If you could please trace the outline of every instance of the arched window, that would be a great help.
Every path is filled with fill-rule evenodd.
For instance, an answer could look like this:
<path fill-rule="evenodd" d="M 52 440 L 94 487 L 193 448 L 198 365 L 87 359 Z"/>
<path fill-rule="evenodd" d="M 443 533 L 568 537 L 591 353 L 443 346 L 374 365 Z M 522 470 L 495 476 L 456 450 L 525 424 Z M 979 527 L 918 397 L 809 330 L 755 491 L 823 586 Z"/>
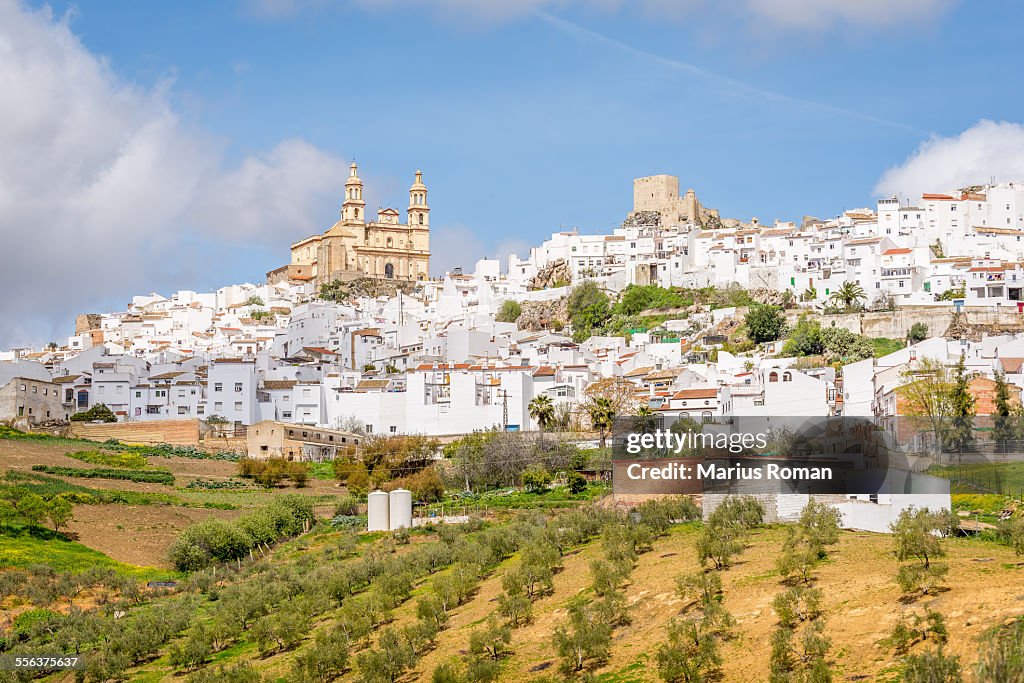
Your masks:
<path fill-rule="evenodd" d="M 792 374 L 789 372 L 785 372 L 783 375 L 783 382 L 791 382 L 792 380 Z"/>
<path fill-rule="evenodd" d="M 771 383 L 778 382 L 778 373 L 774 371 L 772 371 L 769 376 L 769 382 Z"/>
<path fill-rule="evenodd" d="M 424 216 L 421 212 L 418 216 L 418 221 L 420 225 L 423 225 L 424 223 Z"/>
<path fill-rule="evenodd" d="M 389 279 L 394 278 L 394 265 L 388 262 L 385 266 L 385 277 Z"/>
<path fill-rule="evenodd" d="M 390 248 L 391 247 L 393 246 L 393 238 L 389 237 L 386 240 L 386 246 Z"/>
<path fill-rule="evenodd" d="M 354 211 L 354 217 L 357 219 L 359 219 L 359 210 L 357 207 Z"/>

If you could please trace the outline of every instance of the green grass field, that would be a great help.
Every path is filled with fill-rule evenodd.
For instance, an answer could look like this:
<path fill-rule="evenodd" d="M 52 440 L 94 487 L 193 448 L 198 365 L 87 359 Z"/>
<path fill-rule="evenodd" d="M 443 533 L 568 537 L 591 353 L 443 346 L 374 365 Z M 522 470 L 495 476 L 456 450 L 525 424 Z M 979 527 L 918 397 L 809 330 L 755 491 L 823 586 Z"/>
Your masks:
<path fill-rule="evenodd" d="M 121 574 L 135 577 L 141 580 L 165 580 L 177 578 L 177 572 L 149 567 L 138 567 L 118 562 L 101 553 L 69 539 L 64 534 L 56 534 L 48 530 L 35 529 L 29 532 L 26 528 L 4 528 L 0 535 L 0 569 L 27 569 L 34 565 L 45 564 L 60 572 L 83 572 L 93 568 L 112 569 Z"/>
<path fill-rule="evenodd" d="M 941 466 L 937 465 L 928 468 L 927 474 L 950 479 L 954 483 L 954 492 L 973 493 L 993 493 L 1024 500 L 1024 462 L 1013 462 L 1011 463 L 991 463 Z"/>

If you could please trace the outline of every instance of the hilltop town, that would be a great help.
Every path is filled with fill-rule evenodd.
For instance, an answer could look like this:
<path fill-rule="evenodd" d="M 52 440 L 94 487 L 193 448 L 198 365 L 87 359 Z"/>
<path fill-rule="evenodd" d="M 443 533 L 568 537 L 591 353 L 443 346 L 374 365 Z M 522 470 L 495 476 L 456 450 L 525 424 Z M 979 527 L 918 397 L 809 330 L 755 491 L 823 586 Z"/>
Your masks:
<path fill-rule="evenodd" d="M 512 255 L 506 264 L 488 258 L 429 280 L 429 210 L 422 172 L 415 173 L 406 223 L 390 208 L 366 223 L 361 181 L 353 163 L 339 220 L 325 232 L 293 243 L 289 264 L 269 272 L 265 283 L 229 285 L 209 294 L 191 291 L 133 296 L 125 311 L 80 315 L 69 338 L 40 349 L 18 349 L 0 354 L 0 419 L 25 426 L 62 422 L 103 403 L 121 423 L 204 419 L 243 428 L 267 421 L 380 434 L 459 435 L 482 429 L 535 430 L 528 406 L 537 395 L 549 397 L 565 427 L 585 419 L 580 408 L 594 387 L 610 382 L 628 385 L 631 401 L 668 415 L 764 414 L 882 416 L 895 413 L 894 392 L 910 364 L 927 356 L 948 364 L 963 356 L 979 387 L 1001 372 L 1015 388 L 1022 386 L 1024 279 L 1024 184 L 1007 183 L 916 197 L 911 205 L 893 198 L 828 219 L 768 225 L 719 217 L 669 175 L 634 180 L 633 210 L 611 234 L 555 233 L 523 258 Z M 773 338 L 755 335 L 743 325 L 749 310 L 762 304 L 775 306 L 787 323 Z M 798 347 L 792 336 L 810 325 L 848 330 L 844 348 Z"/>
<path fill-rule="evenodd" d="M 84 680 L 376 680 L 495 681 L 529 676 L 553 666 L 567 679 L 593 674 L 612 680 L 689 680 L 678 667 L 729 680 L 766 680 L 771 676 L 882 675 L 974 665 L 978 673 L 996 669 L 1020 631 L 1016 573 L 1024 546 L 1017 449 L 1024 370 L 1023 272 L 1024 188 L 1014 183 L 923 195 L 913 206 L 891 199 L 829 219 L 767 225 L 724 217 L 666 175 L 635 179 L 633 209 L 610 235 L 557 232 L 523 258 L 486 259 L 431 280 L 428 187 L 416 171 L 405 220 L 392 208 L 367 221 L 357 166 L 351 165 L 338 222 L 291 245 L 290 260 L 258 284 L 135 296 L 125 311 L 81 314 L 65 341 L 0 354 L 0 566 L 11 596 L 0 601 L 0 649 L 23 654 L 86 637 L 78 614 L 96 620 L 83 662 Z M 657 484 L 625 485 L 606 439 L 619 416 L 669 426 L 669 441 L 690 446 L 739 417 L 774 425 L 758 436 L 768 476 L 783 468 L 782 487 L 761 489 L 758 459 L 696 465 L 709 473 L 694 497 L 665 496 Z M 884 474 L 889 485 L 809 494 L 791 486 L 794 471 L 825 480 L 849 452 L 860 475 Z M 907 450 L 905 481 L 881 464 L 858 423 Z M 820 467 L 780 467 L 806 436 L 830 423 L 829 438 L 814 442 Z M 837 448 L 834 424 L 853 425 L 853 451 Z M 661 465 L 632 464 L 644 479 Z M 978 603 L 977 582 L 985 581 L 989 603 Z M 695 585 L 712 596 L 695 608 Z M 707 482 L 729 479 L 725 495 Z M 791 602 L 808 616 L 788 617 Z"/>

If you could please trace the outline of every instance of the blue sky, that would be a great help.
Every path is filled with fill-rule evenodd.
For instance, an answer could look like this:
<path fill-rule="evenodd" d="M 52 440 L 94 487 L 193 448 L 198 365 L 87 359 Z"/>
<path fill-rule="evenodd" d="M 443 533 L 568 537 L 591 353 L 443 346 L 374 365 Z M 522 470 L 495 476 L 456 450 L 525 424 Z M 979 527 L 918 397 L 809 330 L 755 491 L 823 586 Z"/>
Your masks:
<path fill-rule="evenodd" d="M 879 191 L 912 191 L 957 175 L 932 174 L 925 155 L 929 144 L 972 145 L 962 139 L 984 119 L 1011 124 L 977 142 L 986 152 L 984 178 L 1024 173 L 1019 155 L 1001 158 L 999 135 L 1017 136 L 1024 93 L 1018 86 L 1022 59 L 1018 27 L 1024 24 L 1024 6 L 1008 0 L 974 4 L 944 0 L 869 0 L 851 5 L 837 0 L 741 0 L 729 12 L 702 0 L 317 0 L 149 3 L 130 2 L 23 4 L 0 0 L 8 14 L 43 36 L 23 49 L 52 72 L 96 61 L 98 97 L 80 95 L 100 113 L 76 123 L 78 130 L 124 115 L 127 129 L 143 131 L 154 117 L 170 127 L 140 177 L 194 179 L 171 198 L 147 195 L 144 205 L 169 207 L 163 216 L 119 217 L 128 224 L 181 234 L 125 253 L 159 259 L 115 281 L 99 282 L 15 338 L 36 337 L 44 330 L 64 330 L 69 311 L 122 305 L 133 292 L 179 288 L 204 289 L 257 277 L 288 259 L 288 243 L 329 226 L 336 217 L 347 160 L 358 159 L 370 203 L 405 207 L 413 170 L 422 167 L 431 194 L 435 272 L 485 256 L 525 250 L 556 229 L 608 230 L 630 210 L 632 177 L 669 172 L 725 216 L 763 220 L 834 216 L 845 208 L 872 205 Z M 2 97 L 17 99 L 39 79 L 27 68 Z M 289 186 L 285 204 L 263 206 L 267 176 L 276 190 Z M 123 98 L 129 113 L 105 111 L 95 100 Z M 37 43 L 53 39 L 55 56 L 34 54 Z M 72 75 L 56 75 L 57 88 L 78 88 Z M 121 152 L 98 152 L 97 171 Z M 53 165 L 78 164 L 67 151 Z M 885 172 L 895 166 L 897 173 L 878 186 Z M 63 219 L 75 223 L 77 203 Z M 112 150 L 125 147 L 112 133 Z"/>

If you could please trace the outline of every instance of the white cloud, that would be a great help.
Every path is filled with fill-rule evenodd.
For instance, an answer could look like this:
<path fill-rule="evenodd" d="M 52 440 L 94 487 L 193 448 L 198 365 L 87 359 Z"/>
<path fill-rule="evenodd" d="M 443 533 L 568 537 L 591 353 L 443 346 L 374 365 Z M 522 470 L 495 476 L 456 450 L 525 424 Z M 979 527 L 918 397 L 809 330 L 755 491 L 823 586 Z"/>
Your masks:
<path fill-rule="evenodd" d="M 523 239 L 512 238 L 499 243 L 494 252 L 494 257 L 500 261 L 503 270 L 507 269 L 509 256 L 515 255 L 521 258 L 528 256 L 533 245 Z"/>
<path fill-rule="evenodd" d="M 952 8 L 957 0 L 745 0 L 746 8 L 763 20 L 784 28 L 812 31 L 819 31 L 838 26 L 861 25 L 871 27 L 891 26 L 907 21 L 926 23 L 935 15 L 944 13 Z M 662 0 L 666 4 L 673 4 L 671 0 Z"/>
<path fill-rule="evenodd" d="M 280 242 L 283 236 L 310 233 L 327 221 L 331 214 L 325 205 L 340 202 L 347 164 L 302 140 L 290 139 L 282 142 L 265 155 L 248 157 L 238 168 L 211 179 L 199 193 L 194 214 L 199 224 L 219 227 L 220 235 L 239 239 Z"/>
<path fill-rule="evenodd" d="M 949 137 L 934 137 L 922 143 L 914 153 L 901 164 L 886 171 L 876 185 L 875 192 L 882 197 L 899 195 L 909 198 L 919 198 L 922 193 L 948 191 L 971 185 L 989 182 L 993 177 L 996 181 L 1019 180 L 1024 179 L 1024 126 L 1016 123 L 981 120 L 977 124 L 957 135 Z"/>
<path fill-rule="evenodd" d="M 758 30 L 770 27 L 816 32 L 834 28 L 860 25 L 875 27 L 898 24 L 907 20 L 927 21 L 934 16 L 948 11 L 958 0 L 741 0 L 735 3 L 721 3 L 708 0 L 334 0 L 243 0 L 250 14 L 265 19 L 276 19 L 293 16 L 309 9 L 348 5 L 370 10 L 424 8 L 437 11 L 446 18 L 460 22 L 493 23 L 524 18 L 537 11 L 552 12 L 570 9 L 633 13 L 653 19 L 694 22 L 719 19 L 725 14 L 743 20 Z"/>
<path fill-rule="evenodd" d="M 431 276 L 440 276 L 456 267 L 461 267 L 467 273 L 472 272 L 477 260 L 487 253 L 487 247 L 475 232 L 461 225 L 451 226 L 431 226 Z"/>
<path fill-rule="evenodd" d="M 186 128 L 166 99 L 167 83 L 148 90 L 123 82 L 73 34 L 66 18 L 56 20 L 48 10 L 30 11 L 13 0 L 0 0 L 0 92 L 8 94 L 0 111 L 0 276 L 4 295 L 0 300 L 0 345 L 46 341 L 68 335 L 71 315 L 111 302 L 121 303 L 130 293 L 189 283 L 198 273 L 183 272 L 193 261 L 196 242 L 229 252 L 227 245 L 275 241 L 286 244 L 301 224 L 312 232 L 325 214 L 311 211 L 336 204 L 344 162 L 299 140 L 285 141 L 267 154 L 243 160 L 236 169 L 224 170 L 219 146 L 203 134 Z"/>

